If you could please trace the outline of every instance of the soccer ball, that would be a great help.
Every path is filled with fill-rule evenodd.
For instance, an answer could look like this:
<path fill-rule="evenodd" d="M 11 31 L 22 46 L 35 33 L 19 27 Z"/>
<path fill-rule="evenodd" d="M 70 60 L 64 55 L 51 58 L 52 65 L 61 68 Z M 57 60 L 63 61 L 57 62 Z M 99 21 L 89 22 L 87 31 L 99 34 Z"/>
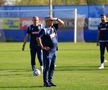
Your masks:
<path fill-rule="evenodd" d="M 39 69 L 36 69 L 36 71 L 34 73 L 35 76 L 39 76 L 41 73 Z"/>

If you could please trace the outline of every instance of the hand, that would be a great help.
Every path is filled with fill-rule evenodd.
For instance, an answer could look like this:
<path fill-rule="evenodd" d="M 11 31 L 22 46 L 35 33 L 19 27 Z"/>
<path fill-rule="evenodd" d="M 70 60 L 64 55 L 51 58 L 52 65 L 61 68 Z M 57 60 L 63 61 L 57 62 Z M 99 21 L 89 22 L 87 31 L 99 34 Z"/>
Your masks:
<path fill-rule="evenodd" d="M 22 46 L 22 51 L 24 51 L 25 47 L 25 45 Z"/>
<path fill-rule="evenodd" d="M 46 47 L 41 48 L 47 51 L 51 49 L 50 48 L 45 46 Z"/>
<path fill-rule="evenodd" d="M 57 21 L 58 19 L 59 18 L 55 18 L 51 17 L 50 19 L 54 21 Z"/>
<path fill-rule="evenodd" d="M 97 46 L 99 46 L 99 42 L 97 42 Z"/>
<path fill-rule="evenodd" d="M 57 18 L 52 18 L 56 21 L 59 19 Z"/>

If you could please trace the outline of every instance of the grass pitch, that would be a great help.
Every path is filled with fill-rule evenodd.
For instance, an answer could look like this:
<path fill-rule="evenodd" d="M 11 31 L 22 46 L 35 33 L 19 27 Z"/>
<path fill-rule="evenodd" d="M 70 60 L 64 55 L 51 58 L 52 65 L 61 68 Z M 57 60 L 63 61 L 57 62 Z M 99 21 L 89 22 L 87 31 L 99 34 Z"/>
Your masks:
<path fill-rule="evenodd" d="M 55 71 L 53 81 L 56 85 L 57 83 L 57 87 L 51 87 L 47 88 L 43 87 L 42 77 L 42 73 L 40 76 L 36 77 L 35 78 L 32 74 L 30 63 L 30 62 L 29 43 L 27 43 L 25 50 L 26 51 L 21 51 L 22 43 L 17 43 L 13 42 L 15 43 L 0 43 L 0 90 L 107 90 L 108 88 L 108 62 L 105 63 L 105 66 L 106 65 L 104 70 L 99 70 L 98 67 L 100 63 L 99 54 L 99 47 L 96 46 L 96 43 L 76 43 L 78 44 L 70 43 L 59 43 L 59 51 L 57 51 L 57 58 Z M 39 64 L 37 59 L 36 61 L 38 69 L 39 68 Z M 108 54 L 107 53 L 105 54 L 107 61 L 108 59 Z"/>

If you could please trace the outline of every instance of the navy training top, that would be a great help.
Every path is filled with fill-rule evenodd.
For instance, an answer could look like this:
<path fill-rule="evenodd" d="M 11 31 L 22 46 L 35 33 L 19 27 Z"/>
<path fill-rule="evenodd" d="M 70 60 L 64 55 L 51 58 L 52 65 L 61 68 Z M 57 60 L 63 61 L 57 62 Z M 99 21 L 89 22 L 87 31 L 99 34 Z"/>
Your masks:
<path fill-rule="evenodd" d="M 39 34 L 39 38 L 40 36 L 42 41 L 43 46 L 47 46 L 51 48 L 52 49 L 56 50 L 57 48 L 58 41 L 57 36 L 57 34 L 58 24 L 54 24 L 53 26 L 49 27 L 45 27 L 42 29 L 41 30 Z"/>
<path fill-rule="evenodd" d="M 35 26 L 33 24 L 29 26 L 27 30 L 27 32 L 30 36 L 30 48 L 34 48 L 38 46 L 37 42 L 36 41 L 36 37 L 38 37 L 39 33 L 41 30 L 43 26 L 41 25 L 43 24 L 37 24 L 39 25 Z"/>
<path fill-rule="evenodd" d="M 108 29 L 107 31 L 108 26 L 108 22 L 104 22 L 106 23 L 100 23 L 98 27 L 99 32 L 100 32 L 99 42 L 108 42 Z"/>

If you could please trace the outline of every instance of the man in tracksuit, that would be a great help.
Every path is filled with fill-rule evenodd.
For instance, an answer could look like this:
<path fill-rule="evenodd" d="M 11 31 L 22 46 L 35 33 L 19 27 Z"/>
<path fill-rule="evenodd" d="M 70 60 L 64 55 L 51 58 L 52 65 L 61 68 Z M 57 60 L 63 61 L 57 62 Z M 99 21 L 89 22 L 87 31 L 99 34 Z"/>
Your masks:
<path fill-rule="evenodd" d="M 40 64 L 40 68 L 43 73 L 43 62 L 42 64 L 43 60 L 43 52 L 40 46 L 37 44 L 36 39 L 37 36 L 41 29 L 43 28 L 41 24 L 39 24 L 39 17 L 35 16 L 32 18 L 33 23 L 34 24 L 32 24 L 28 27 L 26 37 L 25 35 L 24 42 L 22 48 L 23 52 L 28 38 L 30 35 L 30 50 L 31 60 L 31 64 L 34 76 L 35 75 L 37 75 L 36 67 L 35 60 L 36 54 L 37 52 L 37 56 Z"/>
<path fill-rule="evenodd" d="M 107 19 L 105 14 L 102 14 L 101 17 L 101 22 L 98 27 L 98 40 L 97 45 L 100 45 L 100 57 L 101 63 L 99 69 L 104 69 L 104 58 L 105 48 L 106 48 L 108 52 L 108 23 L 106 19 Z"/>
<path fill-rule="evenodd" d="M 43 78 L 44 86 L 47 87 L 56 86 L 52 81 L 53 74 L 54 72 L 56 57 L 56 50 L 58 45 L 56 44 L 58 44 L 57 33 L 57 28 L 65 23 L 60 19 L 56 18 L 54 18 L 46 17 L 45 20 L 46 24 L 45 28 L 41 30 L 39 34 L 39 38 L 37 38 L 37 41 L 43 50 L 43 61 L 44 65 Z M 54 26 L 53 22 L 56 21 L 59 23 L 55 25 Z"/>

